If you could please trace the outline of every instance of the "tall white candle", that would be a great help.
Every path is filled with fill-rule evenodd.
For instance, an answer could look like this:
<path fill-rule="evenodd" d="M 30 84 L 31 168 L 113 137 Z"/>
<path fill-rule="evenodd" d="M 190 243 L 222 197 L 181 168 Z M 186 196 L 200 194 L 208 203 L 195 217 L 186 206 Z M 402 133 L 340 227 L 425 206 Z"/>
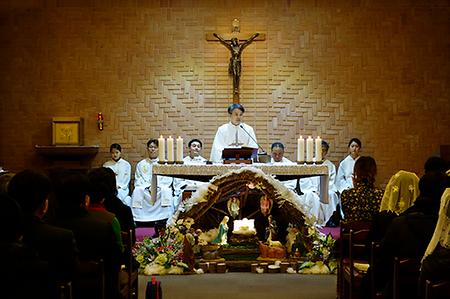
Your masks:
<path fill-rule="evenodd" d="M 176 140 L 176 161 L 179 162 L 183 161 L 183 146 L 184 146 L 183 142 L 183 138 L 182 138 L 179 136 Z"/>
<path fill-rule="evenodd" d="M 170 135 L 167 139 L 167 158 L 168 162 L 174 162 L 174 140 Z"/>
<path fill-rule="evenodd" d="M 321 162 L 322 160 L 322 140 L 319 135 L 315 140 L 315 157 L 316 162 Z"/>
<path fill-rule="evenodd" d="M 308 162 L 312 162 L 313 160 L 313 138 L 310 136 L 309 135 L 306 141 L 306 161 Z"/>
<path fill-rule="evenodd" d="M 165 162 L 165 140 L 163 136 L 161 135 L 158 139 L 158 160 L 161 162 Z"/>
<path fill-rule="evenodd" d="M 303 137 L 301 136 L 300 136 L 297 141 L 297 161 L 304 162 L 305 160 L 305 141 Z"/>

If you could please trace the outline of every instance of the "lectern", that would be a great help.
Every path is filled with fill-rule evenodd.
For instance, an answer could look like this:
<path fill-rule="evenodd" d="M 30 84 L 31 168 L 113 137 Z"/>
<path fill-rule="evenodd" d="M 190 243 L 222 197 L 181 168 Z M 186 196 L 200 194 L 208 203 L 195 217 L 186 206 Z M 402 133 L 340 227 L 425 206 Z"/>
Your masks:
<path fill-rule="evenodd" d="M 239 148 L 226 148 L 222 151 L 222 155 L 223 163 L 226 164 L 252 164 L 252 158 L 256 159 L 258 150 L 257 148 L 243 147 Z"/>

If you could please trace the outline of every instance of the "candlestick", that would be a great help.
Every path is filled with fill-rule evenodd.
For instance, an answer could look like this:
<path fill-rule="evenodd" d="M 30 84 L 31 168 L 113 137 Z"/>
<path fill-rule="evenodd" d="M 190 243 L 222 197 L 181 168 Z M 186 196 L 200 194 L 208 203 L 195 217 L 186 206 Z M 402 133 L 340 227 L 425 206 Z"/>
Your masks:
<path fill-rule="evenodd" d="M 312 162 L 313 160 L 313 140 L 311 136 L 308 136 L 307 140 L 306 141 L 306 161 L 308 162 Z"/>
<path fill-rule="evenodd" d="M 167 139 L 167 158 L 168 162 L 174 162 L 174 140 L 170 135 Z"/>
<path fill-rule="evenodd" d="M 159 162 L 165 162 L 165 140 L 163 136 L 161 134 L 160 137 L 158 139 L 158 158 Z"/>
<path fill-rule="evenodd" d="M 315 161 L 317 162 L 321 162 L 322 160 L 322 140 L 319 135 L 315 140 Z"/>
<path fill-rule="evenodd" d="M 299 137 L 297 141 L 297 161 L 301 162 L 305 161 L 305 141 L 303 137 L 301 136 Z"/>
<path fill-rule="evenodd" d="M 183 138 L 182 138 L 179 136 L 176 140 L 176 161 L 179 162 L 183 161 L 183 146 L 184 146 L 183 142 Z"/>

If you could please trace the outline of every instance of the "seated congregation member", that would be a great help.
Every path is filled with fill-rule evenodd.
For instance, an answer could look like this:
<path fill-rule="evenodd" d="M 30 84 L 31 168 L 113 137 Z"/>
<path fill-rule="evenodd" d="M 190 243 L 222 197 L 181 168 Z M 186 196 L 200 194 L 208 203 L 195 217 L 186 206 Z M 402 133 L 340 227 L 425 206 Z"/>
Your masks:
<path fill-rule="evenodd" d="M 450 168 L 450 166 L 447 161 L 440 157 L 433 156 L 429 158 L 428 158 L 424 165 L 424 169 L 425 173 L 433 172 L 437 172 L 446 173 Z"/>
<path fill-rule="evenodd" d="M 356 161 L 354 168 L 353 181 L 354 187 L 343 191 L 341 195 L 341 202 L 346 221 L 371 221 L 374 215 L 378 212 L 383 194 L 383 190 L 375 187 L 375 179 L 377 172 L 377 168 L 375 160 L 369 156 L 361 156 Z"/>
<path fill-rule="evenodd" d="M 98 172 L 94 169 L 93 171 L 89 172 L 88 176 L 90 184 L 90 188 L 89 195 L 90 199 L 88 207 L 88 211 L 93 214 L 97 217 L 102 218 L 107 222 L 111 224 L 115 238 L 116 242 L 123 252 L 123 245 L 121 235 L 121 226 L 119 221 L 115 215 L 107 210 L 104 204 L 109 193 L 108 189 L 108 185 L 98 177 Z"/>
<path fill-rule="evenodd" d="M 327 159 L 329 148 L 329 144 L 323 140 L 321 146 L 322 144 L 322 152 L 323 162 L 322 164 L 327 166 L 329 171 L 328 184 L 329 189 L 328 192 L 328 203 L 322 203 L 319 196 L 320 192 L 320 177 L 318 176 L 304 178 L 300 179 L 300 187 L 303 193 L 307 196 L 314 197 L 314 200 L 319 202 L 320 207 L 317 220 L 319 225 L 325 225 L 333 214 L 336 209 L 336 207 L 339 203 L 339 197 L 337 193 L 337 189 L 335 185 L 336 169 L 334 165 L 331 161 Z"/>
<path fill-rule="evenodd" d="M 18 203 L 5 192 L 0 192 L 0 225 L 2 232 L 0 235 L 0 262 L 3 274 L 0 283 L 1 297 L 5 299 L 51 298 L 56 298 L 55 289 L 55 285 L 51 283 L 50 272 L 48 262 L 39 259 L 35 251 L 23 243 L 24 224 L 22 211 Z"/>
<path fill-rule="evenodd" d="M 441 200 L 437 223 L 433 235 L 422 260 L 421 271 L 421 289 L 426 279 L 434 282 L 438 282 L 444 280 L 450 281 L 450 188 L 447 188 L 443 194 Z"/>
<path fill-rule="evenodd" d="M 233 103 L 228 108 L 228 113 L 231 121 L 219 127 L 216 133 L 213 143 L 211 151 L 210 161 L 215 162 L 222 162 L 222 153 L 223 149 L 233 147 L 237 148 L 244 146 L 255 148 L 258 148 L 255 132 L 252 127 L 242 122 L 242 118 L 245 111 L 244 107 L 240 104 Z"/>
<path fill-rule="evenodd" d="M 113 222 L 113 217 L 102 215 L 89 210 L 91 186 L 88 177 L 80 172 L 72 171 L 62 171 L 54 178 L 54 183 L 56 199 L 58 203 L 58 209 L 56 213 L 57 221 L 58 225 L 73 230 L 79 250 L 80 261 L 98 261 L 103 258 L 105 271 L 105 280 L 106 298 L 119 298 L 119 287 L 118 278 L 121 262 L 122 252 L 123 248 L 117 238 Z M 77 288 L 77 279 L 74 282 L 74 293 L 84 290 Z"/>
<path fill-rule="evenodd" d="M 113 170 L 116 176 L 116 187 L 118 191 L 117 197 L 125 204 L 130 205 L 131 199 L 129 195 L 129 187 L 131 176 L 131 167 L 130 163 L 122 158 L 121 155 L 122 149 L 120 144 L 115 143 L 110 146 L 111 159 L 103 164 L 103 167 L 107 167 Z"/>
<path fill-rule="evenodd" d="M 419 182 L 419 188 L 420 194 L 412 206 L 410 207 L 398 217 L 393 219 L 381 243 L 380 252 L 380 259 L 376 265 L 375 279 L 378 289 L 384 290 L 385 297 L 392 294 L 392 268 L 394 257 L 415 259 L 418 263 L 422 258 L 434 232 L 437 222 L 441 196 L 448 185 L 447 176 L 441 173 L 432 172 L 424 175 Z M 411 288 L 412 292 L 408 298 L 415 296 L 417 292 L 417 288 Z"/>
<path fill-rule="evenodd" d="M 48 198 L 51 191 L 51 183 L 49 178 L 43 174 L 30 170 L 25 170 L 16 174 L 11 180 L 8 187 L 8 194 L 17 201 L 22 209 L 24 217 L 24 236 L 23 240 L 25 244 L 36 251 L 40 259 L 47 261 L 49 266 L 51 277 L 54 282 L 55 292 L 57 291 L 56 287 L 58 282 L 66 282 L 73 279 L 77 264 L 77 248 L 73 232 L 70 230 L 48 224 L 42 220 L 48 209 Z"/>
<path fill-rule="evenodd" d="M 164 176 L 157 176 L 158 188 L 155 202 L 152 202 L 151 197 L 152 168 L 158 161 L 158 139 L 150 139 L 147 143 L 148 158 L 142 160 L 136 165 L 135 179 L 134 183 L 135 187 L 133 192 L 131 205 L 135 222 L 137 227 L 144 226 L 150 226 L 150 224 L 154 224 L 157 231 L 160 227 L 165 227 L 167 219 L 171 217 L 174 211 L 175 203 L 173 193 L 173 178 Z"/>
<path fill-rule="evenodd" d="M 319 196 L 311 193 L 301 193 L 303 190 L 300 192 L 300 188 L 298 185 L 298 180 L 289 180 L 282 182 L 287 188 L 298 194 L 297 198 L 299 203 L 303 208 L 305 213 L 307 213 L 309 217 L 313 218 L 316 223 L 319 217 L 320 205 L 320 200 Z M 271 147 L 271 163 L 274 165 L 295 165 L 295 163 L 284 157 L 285 150 L 285 146 L 279 142 L 274 142 Z"/>
<path fill-rule="evenodd" d="M 388 227 L 393 219 L 401 214 L 413 204 L 419 195 L 419 179 L 415 173 L 405 171 L 401 170 L 391 177 L 387 185 L 381 201 L 379 213 L 374 216 L 370 235 L 370 239 L 374 241 L 381 241 L 385 234 Z"/>
<path fill-rule="evenodd" d="M 101 167 L 91 170 L 88 175 L 91 184 L 95 186 L 102 186 L 104 194 L 104 199 L 101 204 L 101 207 L 103 207 L 108 211 L 114 214 L 120 223 L 120 227 L 123 232 L 129 232 L 129 230 L 133 230 L 133 234 L 134 236 L 135 223 L 134 225 L 133 215 L 130 207 L 126 205 L 117 197 L 116 180 L 116 176 L 110 168 Z M 91 204 L 90 208 L 92 208 L 92 197 L 91 200 Z"/>
<path fill-rule="evenodd" d="M 354 172 L 354 166 L 356 161 L 360 156 L 360 152 L 362 145 L 361 141 L 357 138 L 352 138 L 348 144 L 349 155 L 343 160 L 340 162 L 336 178 L 336 186 L 340 194 L 347 189 L 353 188 L 353 183 L 352 176 Z"/>

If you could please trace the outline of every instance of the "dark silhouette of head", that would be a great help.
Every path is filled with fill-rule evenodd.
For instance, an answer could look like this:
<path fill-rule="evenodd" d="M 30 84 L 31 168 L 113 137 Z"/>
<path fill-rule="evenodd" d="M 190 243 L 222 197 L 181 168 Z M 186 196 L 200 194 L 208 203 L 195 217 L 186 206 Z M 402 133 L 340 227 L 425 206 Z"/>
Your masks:
<path fill-rule="evenodd" d="M 447 161 L 440 157 L 434 156 L 429 158 L 428 158 L 424 165 L 424 167 L 425 173 L 432 172 L 438 172 L 445 173 L 449 168 Z"/>
<path fill-rule="evenodd" d="M 109 168 L 102 167 L 93 169 L 88 173 L 88 177 L 91 185 L 90 196 L 91 203 L 99 203 L 110 198 L 117 196 L 116 180 L 115 173 Z"/>
<path fill-rule="evenodd" d="M 61 212 L 70 214 L 72 213 L 76 213 L 81 210 L 86 210 L 86 196 L 89 195 L 91 187 L 87 176 L 80 172 L 69 170 L 63 170 L 58 173 L 59 174 L 54 176 L 54 188 L 57 201 L 61 210 Z"/>
<path fill-rule="evenodd" d="M 31 170 L 24 170 L 24 171 L 17 173 L 11 180 L 8 186 L 8 194 L 17 201 L 26 217 L 33 215 L 42 208 L 48 198 L 52 189 L 50 179 L 44 174 Z"/>

